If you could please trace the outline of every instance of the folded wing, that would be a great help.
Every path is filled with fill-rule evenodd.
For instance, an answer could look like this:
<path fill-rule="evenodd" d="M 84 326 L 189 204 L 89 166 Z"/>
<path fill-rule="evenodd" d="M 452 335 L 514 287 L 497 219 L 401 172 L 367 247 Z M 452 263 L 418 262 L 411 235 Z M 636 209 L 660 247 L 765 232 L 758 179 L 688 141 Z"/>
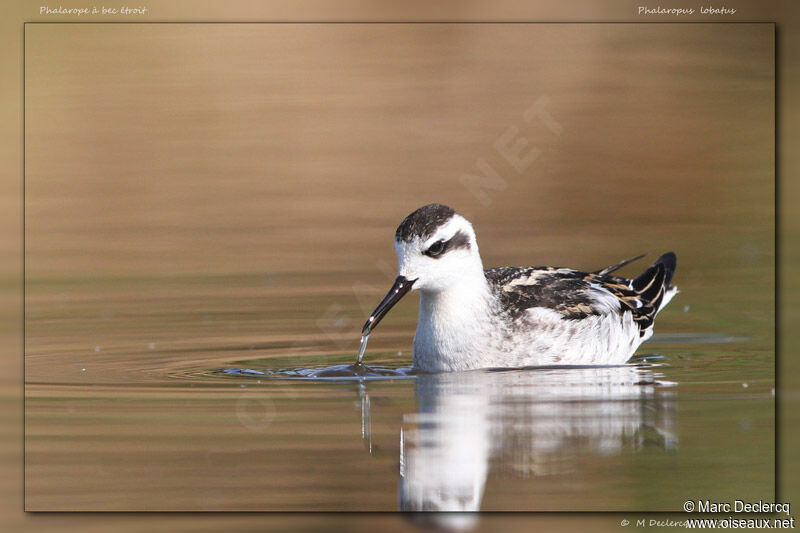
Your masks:
<path fill-rule="evenodd" d="M 525 268 L 507 267 L 497 268 L 486 271 L 486 277 L 512 319 L 522 317 L 529 308 L 546 308 L 560 313 L 565 320 L 577 320 L 593 315 L 622 314 L 629 311 L 643 334 L 650 328 L 657 313 L 677 293 L 677 288 L 670 285 L 676 266 L 676 255 L 670 252 L 661 256 L 655 263 L 633 280 L 611 275 L 617 269 L 641 257 L 631 259 L 595 272 L 588 273 L 571 269 L 548 267 L 531 267 Z"/>

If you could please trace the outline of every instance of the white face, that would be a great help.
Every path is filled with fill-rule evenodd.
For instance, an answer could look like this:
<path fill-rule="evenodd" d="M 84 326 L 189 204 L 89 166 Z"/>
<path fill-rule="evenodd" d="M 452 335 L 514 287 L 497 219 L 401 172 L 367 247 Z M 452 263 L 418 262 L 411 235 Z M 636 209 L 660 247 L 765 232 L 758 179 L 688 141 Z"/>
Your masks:
<path fill-rule="evenodd" d="M 398 258 L 398 274 L 410 280 L 416 280 L 412 290 L 433 291 L 442 291 L 457 283 L 469 275 L 473 275 L 476 268 L 482 273 L 482 266 L 472 225 L 460 215 L 456 214 L 444 224 L 431 236 L 425 239 L 415 238 L 408 242 L 395 240 L 395 248 Z"/>

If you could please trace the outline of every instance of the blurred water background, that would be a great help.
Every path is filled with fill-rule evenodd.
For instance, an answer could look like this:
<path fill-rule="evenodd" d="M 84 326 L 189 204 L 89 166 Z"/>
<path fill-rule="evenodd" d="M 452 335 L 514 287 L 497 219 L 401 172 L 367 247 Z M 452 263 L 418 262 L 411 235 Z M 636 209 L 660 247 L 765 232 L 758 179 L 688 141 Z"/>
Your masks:
<path fill-rule="evenodd" d="M 26 31 L 26 358 L 26 509 L 36 510 L 396 510 L 404 502 L 425 500 L 426 487 L 469 504 L 463 487 L 481 484 L 478 505 L 485 510 L 677 510 L 689 495 L 716 500 L 774 499 L 774 37 L 772 25 L 479 24 L 373 25 L 29 25 Z M 317 382 L 220 374 L 222 368 L 278 369 L 347 363 L 357 348 L 359 327 L 394 276 L 393 229 L 409 211 L 432 201 L 450 204 L 473 221 L 486 266 L 553 264 L 594 270 L 639 253 L 677 252 L 680 294 L 659 317 L 656 337 L 640 349 L 655 365 L 625 374 L 551 373 L 365 382 Z M 414 297 L 400 303 L 371 339 L 369 361 L 393 366 L 408 365 L 417 309 Z M 458 487 L 437 485 L 453 471 L 469 474 Z M 412 453 L 427 430 L 434 455 Z M 440 476 L 412 475 L 431 461 L 441 467 Z M 441 457 L 472 467 L 448 470 Z M 458 424 L 466 411 L 482 422 Z"/>

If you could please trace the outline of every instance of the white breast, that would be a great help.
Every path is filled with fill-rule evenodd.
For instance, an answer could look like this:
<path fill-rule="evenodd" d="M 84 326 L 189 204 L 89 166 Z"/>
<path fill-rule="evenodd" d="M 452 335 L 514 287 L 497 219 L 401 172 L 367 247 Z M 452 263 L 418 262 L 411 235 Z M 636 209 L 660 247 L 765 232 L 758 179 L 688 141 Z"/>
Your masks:
<path fill-rule="evenodd" d="M 560 313 L 548 308 L 531 308 L 525 312 L 525 316 L 510 324 L 492 312 L 490 305 L 471 306 L 466 302 L 422 294 L 420 306 L 420 314 L 414 342 L 414 367 L 426 372 L 455 371 L 495 367 L 515 367 L 553 365 L 607 365 L 624 364 L 652 333 L 641 336 L 630 311 L 620 315 L 614 312 L 580 319 L 564 319 Z"/>

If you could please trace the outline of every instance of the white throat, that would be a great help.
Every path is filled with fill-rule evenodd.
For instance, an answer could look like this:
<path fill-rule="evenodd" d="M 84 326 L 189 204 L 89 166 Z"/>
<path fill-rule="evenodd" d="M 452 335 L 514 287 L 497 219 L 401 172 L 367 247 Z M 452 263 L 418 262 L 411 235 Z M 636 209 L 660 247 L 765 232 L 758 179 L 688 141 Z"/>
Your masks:
<path fill-rule="evenodd" d="M 482 270 L 461 278 L 459 282 L 442 291 L 421 291 L 418 323 L 414 343 L 414 366 L 422 371 L 431 372 L 459 369 L 467 369 L 470 361 L 474 359 L 475 354 L 489 349 L 488 341 L 493 338 L 492 329 L 497 326 L 492 322 L 492 294 Z"/>

